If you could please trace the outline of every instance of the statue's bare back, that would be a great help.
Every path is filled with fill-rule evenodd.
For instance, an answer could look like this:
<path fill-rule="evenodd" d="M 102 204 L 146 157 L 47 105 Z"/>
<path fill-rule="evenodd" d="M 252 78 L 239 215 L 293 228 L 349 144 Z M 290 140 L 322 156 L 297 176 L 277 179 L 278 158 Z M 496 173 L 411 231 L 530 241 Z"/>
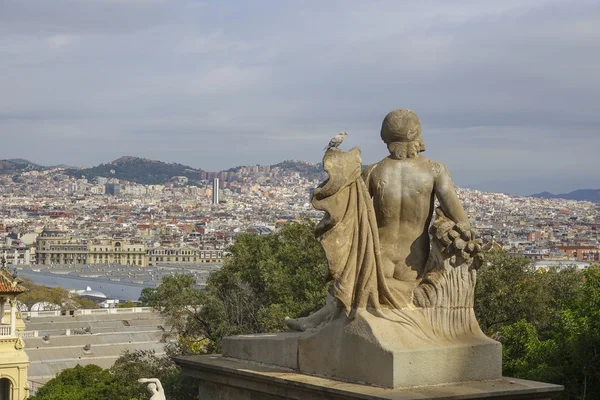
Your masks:
<path fill-rule="evenodd" d="M 427 231 L 433 211 L 433 189 L 435 178 L 430 168 L 431 162 L 423 158 L 400 160 L 387 158 L 365 170 L 366 184 L 373 198 L 380 238 L 382 259 L 386 278 L 392 277 L 401 280 L 414 282 L 425 266 L 429 250 L 429 237 Z"/>
<path fill-rule="evenodd" d="M 420 124 L 415 114 L 401 115 L 402 125 L 398 121 L 384 122 L 382 129 L 382 137 L 387 144 L 391 154 L 379 162 L 368 167 L 363 173 L 363 178 L 373 199 L 380 239 L 382 260 L 386 277 L 416 284 L 423 274 L 430 250 L 430 240 L 428 231 L 433 214 L 435 197 L 439 200 L 441 208 L 448 217 L 457 223 L 466 221 L 467 217 L 454 191 L 454 185 L 444 164 L 423 157 L 417 154 L 425 148 L 420 138 Z M 414 128 L 411 132 L 408 118 L 415 118 Z"/>

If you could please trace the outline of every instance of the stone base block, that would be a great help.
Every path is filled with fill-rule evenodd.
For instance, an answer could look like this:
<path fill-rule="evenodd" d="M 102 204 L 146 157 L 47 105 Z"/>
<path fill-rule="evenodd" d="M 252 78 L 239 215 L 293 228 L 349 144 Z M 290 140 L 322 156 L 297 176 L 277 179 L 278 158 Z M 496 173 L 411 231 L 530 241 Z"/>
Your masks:
<path fill-rule="evenodd" d="M 547 400 L 563 390 L 562 386 L 509 378 L 502 378 L 495 380 L 409 388 L 392 389 L 342 382 L 326 378 L 306 375 L 284 368 L 267 366 L 246 361 L 231 359 L 213 355 L 174 358 L 175 362 L 182 368 L 185 375 L 199 378 L 199 398 L 203 400 L 359 400 L 468 400 L 488 399 L 499 400 L 517 400 L 530 399 Z"/>
<path fill-rule="evenodd" d="M 223 339 L 222 348 L 222 356 L 257 362 L 293 369 L 298 369 L 298 340 L 304 334 L 300 332 L 285 332 L 287 333 L 269 334 L 243 335 L 227 337 Z"/>
<path fill-rule="evenodd" d="M 301 337 L 298 346 L 298 370 L 304 373 L 332 377 L 346 381 L 362 383 L 392 388 L 433 385 L 472 381 L 501 379 L 502 375 L 502 355 L 501 344 L 482 335 L 475 334 L 453 340 L 428 340 L 413 335 L 402 325 L 366 314 L 352 320 L 344 319 L 335 320 L 315 333 Z"/>
<path fill-rule="evenodd" d="M 502 357 L 501 344 L 488 338 L 479 331 L 455 338 L 429 338 L 420 331 L 411 330 L 401 323 L 384 319 L 366 313 L 353 319 L 339 318 L 312 332 L 248 335 L 224 338 L 222 356 L 293 369 L 304 374 L 330 377 L 343 381 L 393 388 L 500 379 L 502 375 Z"/>

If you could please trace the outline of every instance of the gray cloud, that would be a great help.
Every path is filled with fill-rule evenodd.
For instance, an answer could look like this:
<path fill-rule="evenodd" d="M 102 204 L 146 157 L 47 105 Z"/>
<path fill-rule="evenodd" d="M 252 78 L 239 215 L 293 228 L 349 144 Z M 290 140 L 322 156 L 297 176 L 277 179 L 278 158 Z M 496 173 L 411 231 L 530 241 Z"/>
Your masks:
<path fill-rule="evenodd" d="M 410 107 L 421 116 L 429 156 L 445 162 L 459 185 L 516 193 L 531 193 L 543 190 L 566 191 L 582 187 L 600 187 L 598 158 L 600 117 L 596 109 L 600 101 L 600 4 L 596 1 L 505 0 L 501 2 L 425 0 L 421 1 L 273 1 L 95 0 L 4 0 L 0 5 L 0 137 L 3 143 L 2 158 L 23 157 L 44 164 L 66 163 L 84 166 L 104 162 L 126 154 L 175 161 L 212 170 L 243 164 L 272 163 L 291 158 L 318 161 L 323 143 L 342 129 L 350 133 L 344 146 L 361 146 L 364 162 L 373 162 L 386 155 L 378 136 L 382 116 L 395 107 Z"/>

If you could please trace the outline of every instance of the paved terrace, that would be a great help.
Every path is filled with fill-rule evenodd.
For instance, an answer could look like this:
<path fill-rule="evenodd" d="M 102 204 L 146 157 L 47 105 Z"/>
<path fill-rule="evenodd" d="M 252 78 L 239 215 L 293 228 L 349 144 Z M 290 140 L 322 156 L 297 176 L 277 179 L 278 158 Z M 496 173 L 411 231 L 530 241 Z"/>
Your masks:
<path fill-rule="evenodd" d="M 65 369 L 81 365 L 95 364 L 108 369 L 125 350 L 154 350 L 157 355 L 165 354 L 163 336 L 168 329 L 161 317 L 149 308 L 137 308 L 79 310 L 71 315 L 58 311 L 25 312 L 23 316 L 27 329 L 19 334 L 25 340 L 25 350 L 31 362 L 29 369 L 29 379 L 31 387 L 38 388 Z"/>

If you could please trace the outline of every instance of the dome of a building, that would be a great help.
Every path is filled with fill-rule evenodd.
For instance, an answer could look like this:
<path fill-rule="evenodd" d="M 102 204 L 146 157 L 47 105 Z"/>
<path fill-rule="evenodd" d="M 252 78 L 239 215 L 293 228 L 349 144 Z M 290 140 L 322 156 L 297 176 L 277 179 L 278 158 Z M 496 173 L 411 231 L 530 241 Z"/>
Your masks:
<path fill-rule="evenodd" d="M 61 310 L 61 306 L 52 303 L 46 302 L 38 302 L 31 306 L 30 312 L 31 311 L 54 311 Z"/>
<path fill-rule="evenodd" d="M 93 290 L 88 286 L 85 290 L 80 290 L 76 291 L 77 294 L 81 296 L 89 297 L 99 299 L 106 299 L 107 297 L 105 294 L 99 291 Z"/>

